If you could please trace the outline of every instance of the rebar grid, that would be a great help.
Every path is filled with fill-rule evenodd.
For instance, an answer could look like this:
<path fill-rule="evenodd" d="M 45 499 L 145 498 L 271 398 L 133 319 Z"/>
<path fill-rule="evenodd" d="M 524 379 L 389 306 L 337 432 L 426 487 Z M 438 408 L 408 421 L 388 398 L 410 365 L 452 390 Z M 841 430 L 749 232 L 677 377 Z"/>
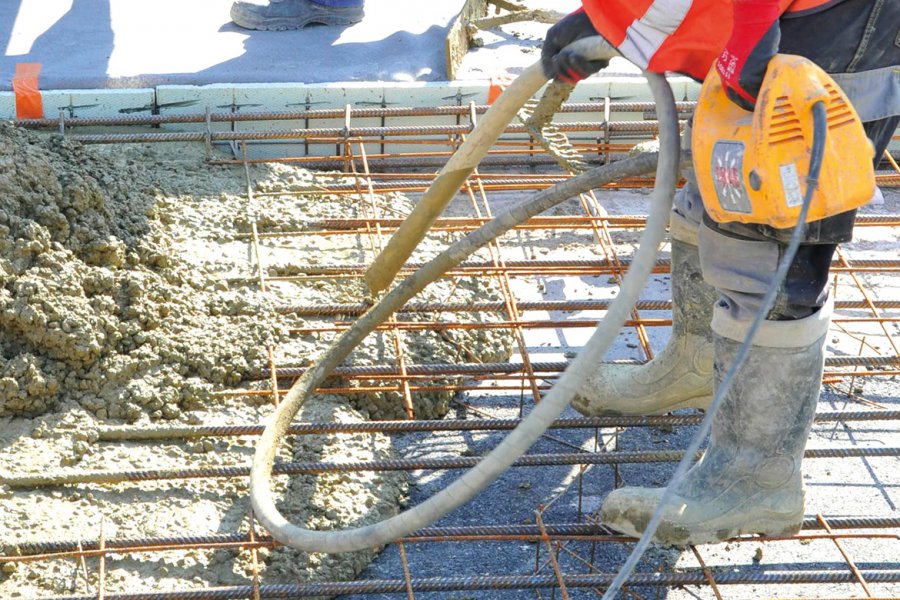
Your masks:
<path fill-rule="evenodd" d="M 561 419 L 546 437 L 575 451 L 524 456 L 521 468 L 540 469 L 542 465 L 573 465 L 576 475 L 535 509 L 535 524 L 496 525 L 495 514 L 482 514 L 479 521 L 465 526 L 432 527 L 395 542 L 402 567 L 394 579 L 266 585 L 258 550 L 278 546 L 266 533 L 256 531 L 251 513 L 248 532 L 137 539 L 106 539 L 101 525 L 98 540 L 24 540 L 0 557 L 0 564 L 99 558 L 99 584 L 93 596 L 55 596 L 55 600 L 116 599 L 296 598 L 329 594 L 392 594 L 414 598 L 416 593 L 515 590 L 540 598 L 567 597 L 572 589 L 603 590 L 616 574 L 595 567 L 605 547 L 629 545 L 633 541 L 604 528 L 584 506 L 584 480 L 595 469 L 611 469 L 619 486 L 621 464 L 678 460 L 680 450 L 642 451 L 618 450 L 619 436 L 629 428 L 670 428 L 691 426 L 700 420 L 698 415 Z M 619 237 L 643 228 L 644 216 L 608 216 L 596 194 L 590 192 L 577 200 L 581 214 L 539 217 L 516 229 L 523 232 L 583 231 L 590 234 L 600 260 L 510 260 L 511 244 L 491 244 L 487 261 L 465 264 L 447 278 L 476 277 L 496 282 L 502 301 L 475 304 L 411 303 L 383 328 L 392 338 L 396 355 L 393 364 L 339 369 L 334 375 L 348 384 L 321 389 L 328 393 L 355 393 L 363 390 L 400 392 L 407 421 L 356 423 L 297 423 L 291 434 L 354 432 L 389 433 L 507 430 L 519 419 L 502 419 L 472 403 L 489 390 L 518 396 L 520 414 L 548 388 L 567 362 L 535 360 L 527 332 L 595 327 L 598 317 L 553 316 L 549 313 L 604 312 L 609 300 L 579 298 L 535 302 L 518 297 L 516 285 L 536 285 L 545 278 L 573 279 L 603 275 L 615 284 L 630 264 Z M 323 235 L 363 239 L 375 253 L 400 222 L 378 212 L 377 191 L 421 191 L 431 182 L 431 173 L 373 172 L 378 161 L 416 168 L 416 161 L 433 160 L 439 164 L 469 130 L 480 107 L 444 107 L 431 111 L 396 113 L 344 109 L 345 127 L 289 133 L 283 136 L 338 149 L 334 156 L 288 159 L 300 165 L 331 164 L 344 171 L 310 192 L 351 195 L 365 207 L 366 217 L 312 222 L 305 231 L 266 231 L 253 220 L 251 233 L 236 238 L 246 240 L 255 262 L 255 277 L 237 282 L 266 290 L 269 283 L 361 277 L 365 264 L 298 267 L 302 275 L 287 277 L 268 272 L 262 248 L 273 240 Z M 854 583 L 870 598 L 879 594 L 869 586 L 900 582 L 900 568 L 863 568 L 842 542 L 850 540 L 900 540 L 900 518 L 834 518 L 808 517 L 800 534 L 787 538 L 740 537 L 730 542 L 736 545 L 829 541 L 839 550 L 847 569 L 805 570 L 797 566 L 787 572 L 761 573 L 745 567 L 710 567 L 701 548 L 689 548 L 700 567 L 635 574 L 624 594 L 637 599 L 645 589 L 671 589 L 687 585 L 707 588 L 718 598 L 728 598 L 730 585 L 765 585 L 787 596 L 792 584 Z M 900 299 L 874 294 L 865 277 L 900 273 L 900 260 L 854 260 L 841 251 L 833 268 L 837 295 L 835 327 L 840 334 L 855 337 L 848 327 L 865 322 L 877 323 L 890 351 L 875 350 L 873 337 L 861 339 L 859 356 L 829 356 L 825 382 L 848 385 L 847 398 L 881 410 L 820 412 L 817 422 L 899 421 L 898 412 L 854 396 L 854 380 L 863 377 L 891 377 L 900 374 L 896 335 Z M 247 586 L 115 594 L 104 591 L 104 573 L 111 556 L 196 550 L 233 549 L 251 553 L 253 570 Z M 533 568 L 530 574 L 487 573 L 473 577 L 416 577 L 416 563 L 407 556 L 408 544 L 533 544 Z M 402 337 L 421 329 L 436 330 L 457 328 L 490 328 L 508 331 L 519 353 L 516 361 L 488 364 L 416 365 L 404 356 Z M 434 233 L 458 236 L 473 230 L 491 218 L 498 193 L 541 189 L 565 178 L 565 174 L 475 172 L 462 187 L 470 215 L 439 220 Z M 43 474 L 34 478 L 5 478 L 6 485 L 88 485 L 92 482 L 123 482 L 176 477 L 246 477 L 247 467 L 240 465 L 212 469 L 159 472 Z M 438 470 L 465 468 L 477 461 L 477 456 L 440 459 L 401 459 L 362 463 L 283 463 L 276 473 L 353 472 L 382 469 Z M 82 137 L 83 141 L 111 143 L 141 141 L 241 141 L 236 163 L 245 167 L 248 203 L 255 204 L 248 144 L 280 137 L 283 133 L 207 134 L 131 134 Z M 260 426 L 237 424 L 231 426 L 140 429 L 125 427 L 101 429 L 101 442 L 186 440 L 200 437 L 260 435 Z M 278 312 L 316 318 L 315 324 L 292 330 L 290 334 L 315 334 L 327 339 L 367 308 L 363 305 L 314 305 L 284 302 Z M 653 133 L 652 121 L 620 126 L 608 120 L 604 123 L 576 123 L 567 130 L 603 132 L 596 142 L 575 144 L 589 160 L 608 160 L 630 147 L 610 139 Z M 276 359 L 276 348 L 267 347 L 269 368 L 256 375 L 261 385 L 220 392 L 230 396 L 268 396 L 275 405 L 302 368 Z M 474 418 L 439 421 L 415 421 L 413 395 L 436 391 L 469 393 L 463 405 Z M 634 330 L 641 361 L 653 358 L 649 329 L 671 326 L 669 299 L 656 299 L 639 302 L 628 325 Z M 353 128 L 352 117 L 431 116 L 445 113 L 457 116 L 456 127 Z M 533 140 L 500 144 L 491 155 L 502 164 L 540 165 L 544 158 Z M 398 135 L 415 136 L 395 142 L 409 145 L 435 134 L 444 136 L 448 153 L 384 152 Z M 810 449 L 808 457 L 900 457 L 899 448 Z M 336 112 L 240 115 L 240 121 L 331 118 Z M 443 322 L 440 315 L 455 312 L 502 314 L 502 319 L 466 324 Z M 554 431 L 593 430 L 593 447 L 587 450 L 554 437 Z M 578 522 L 554 522 L 549 510 L 575 495 Z M 568 107 L 570 111 L 648 110 L 645 105 L 608 103 Z M 897 228 L 900 215 L 860 216 L 859 226 Z M 881 184 L 900 185 L 900 169 L 888 154 L 895 173 L 880 175 Z M 153 117 L 153 124 L 196 121 Z M 649 180 L 636 180 L 616 187 L 648 186 Z M 666 275 L 670 264 L 662 258 L 656 273 Z M 375 142 L 384 150 L 374 157 L 366 151 Z M 227 121 L 237 115 L 216 115 L 215 120 Z"/>

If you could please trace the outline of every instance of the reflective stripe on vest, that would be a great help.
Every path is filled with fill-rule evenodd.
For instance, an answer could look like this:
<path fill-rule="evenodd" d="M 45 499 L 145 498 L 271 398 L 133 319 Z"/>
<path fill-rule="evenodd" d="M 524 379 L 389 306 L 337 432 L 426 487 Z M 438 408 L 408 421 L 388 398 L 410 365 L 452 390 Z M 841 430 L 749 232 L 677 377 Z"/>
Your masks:
<path fill-rule="evenodd" d="M 626 31 L 625 38 L 618 47 L 620 51 L 640 68 L 646 69 L 654 55 L 668 38 L 678 29 L 691 7 L 693 0 L 655 0 L 646 11 L 643 16 L 633 22 Z"/>

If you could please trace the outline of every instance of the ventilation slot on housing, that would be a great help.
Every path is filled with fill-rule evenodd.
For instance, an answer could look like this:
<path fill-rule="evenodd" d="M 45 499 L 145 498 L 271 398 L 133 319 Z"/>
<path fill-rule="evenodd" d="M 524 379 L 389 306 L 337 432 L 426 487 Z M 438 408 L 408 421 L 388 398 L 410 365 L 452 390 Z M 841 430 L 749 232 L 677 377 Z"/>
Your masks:
<path fill-rule="evenodd" d="M 826 83 L 825 86 L 829 96 L 827 104 L 827 117 L 829 129 L 835 129 L 850 124 L 854 122 L 854 115 L 852 110 L 846 101 L 845 102 L 837 88 L 832 83 Z"/>
<path fill-rule="evenodd" d="M 803 139 L 802 130 L 800 123 L 795 110 L 786 96 L 783 96 L 776 99 L 768 131 L 768 144 L 775 145 Z"/>

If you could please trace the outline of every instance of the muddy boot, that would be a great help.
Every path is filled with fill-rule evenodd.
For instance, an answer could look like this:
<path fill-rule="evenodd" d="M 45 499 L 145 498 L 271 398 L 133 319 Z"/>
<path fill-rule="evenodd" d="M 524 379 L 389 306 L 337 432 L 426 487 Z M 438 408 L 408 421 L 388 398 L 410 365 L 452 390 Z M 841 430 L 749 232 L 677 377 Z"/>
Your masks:
<path fill-rule="evenodd" d="M 643 415 L 662 414 L 683 407 L 705 408 L 710 402 L 712 390 L 712 361 L 713 349 L 710 323 L 713 307 L 718 296 L 715 290 L 703 280 L 696 237 L 684 219 L 673 212 L 671 249 L 672 313 L 673 323 L 671 336 L 665 348 L 650 361 L 644 364 L 602 363 L 577 394 L 572 406 L 585 415 Z"/>
<path fill-rule="evenodd" d="M 311 24 L 342 26 L 348 26 L 361 21 L 364 15 L 363 5 L 341 7 L 329 6 L 308 0 L 270 0 L 263 4 L 250 1 L 240 0 L 233 3 L 231 10 L 232 21 L 237 25 L 246 29 L 279 31 L 299 29 Z"/>
<path fill-rule="evenodd" d="M 765 321 L 746 359 L 714 420 L 709 445 L 701 460 L 690 469 L 678 487 L 654 538 L 658 544 L 680 545 L 720 542 L 740 534 L 791 535 L 799 531 L 804 515 L 804 493 L 801 476 L 801 461 L 816 408 L 824 362 L 824 348 L 830 317 L 830 304 L 811 316 L 797 321 Z M 601 509 L 603 523 L 628 535 L 640 536 L 649 521 L 663 493 L 663 489 L 629 487 L 610 492 Z M 750 323 L 734 321 L 722 306 L 716 306 L 713 322 L 715 337 L 715 377 L 717 387 L 732 362 Z"/>

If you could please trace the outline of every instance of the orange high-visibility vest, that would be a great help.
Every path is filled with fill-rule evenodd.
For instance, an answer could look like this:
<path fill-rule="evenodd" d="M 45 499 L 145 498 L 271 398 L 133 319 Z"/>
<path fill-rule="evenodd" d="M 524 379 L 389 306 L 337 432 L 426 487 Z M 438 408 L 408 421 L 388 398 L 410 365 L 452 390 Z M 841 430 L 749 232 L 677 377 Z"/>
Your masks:
<path fill-rule="evenodd" d="M 584 8 L 598 32 L 621 52 L 623 56 L 643 69 L 661 73 L 669 71 L 682 73 L 699 80 L 704 79 L 730 38 L 732 30 L 732 0 L 583 0 Z M 779 0 L 782 12 L 805 12 L 837 3 L 843 0 Z"/>

